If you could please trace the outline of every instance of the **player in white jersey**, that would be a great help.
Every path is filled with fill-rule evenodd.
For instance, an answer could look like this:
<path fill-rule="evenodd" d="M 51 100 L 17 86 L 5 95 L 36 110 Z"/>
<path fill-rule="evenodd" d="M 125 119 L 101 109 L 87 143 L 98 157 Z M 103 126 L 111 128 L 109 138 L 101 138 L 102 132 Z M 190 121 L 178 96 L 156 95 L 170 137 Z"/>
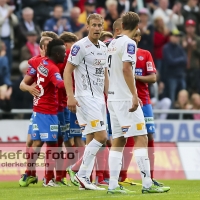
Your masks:
<path fill-rule="evenodd" d="M 134 79 L 136 60 L 136 43 L 132 39 L 138 28 L 139 16 L 133 12 L 128 12 L 122 15 L 122 24 L 123 30 L 121 35 L 112 40 L 108 47 L 108 61 L 110 78 L 109 80 L 108 103 L 108 107 L 110 114 L 113 141 L 109 156 L 110 179 L 109 184 L 108 193 L 112 194 L 119 193 L 129 193 L 134 192 L 125 189 L 118 185 L 118 180 L 122 162 L 123 149 L 126 143 L 126 138 L 130 137 L 134 137 L 135 145 L 134 155 L 141 173 L 142 181 L 142 193 L 158 193 L 165 192 L 165 189 L 153 185 L 150 175 L 150 168 L 147 147 L 147 131 L 145 126 L 145 122 L 142 110 L 140 106 Z"/>
<path fill-rule="evenodd" d="M 100 34 L 103 28 L 103 18 L 97 14 L 91 14 L 87 20 L 87 27 L 89 32 L 88 36 L 75 43 L 72 47 L 64 73 L 65 88 L 66 88 L 68 99 L 67 105 L 72 112 L 76 112 L 77 118 L 84 135 L 86 135 L 86 146 L 81 166 L 78 172 L 75 176 L 75 180 L 81 184 L 80 189 L 85 189 L 98 190 L 103 189 L 92 184 L 89 179 L 93 168 L 96 155 L 98 151 L 107 140 L 106 123 L 106 107 L 104 97 L 104 92 L 107 93 L 108 87 L 108 74 L 106 65 L 107 53 L 107 48 L 105 44 L 99 40 Z M 75 90 L 75 98 L 72 89 L 72 82 L 71 75 L 74 70 Z"/>

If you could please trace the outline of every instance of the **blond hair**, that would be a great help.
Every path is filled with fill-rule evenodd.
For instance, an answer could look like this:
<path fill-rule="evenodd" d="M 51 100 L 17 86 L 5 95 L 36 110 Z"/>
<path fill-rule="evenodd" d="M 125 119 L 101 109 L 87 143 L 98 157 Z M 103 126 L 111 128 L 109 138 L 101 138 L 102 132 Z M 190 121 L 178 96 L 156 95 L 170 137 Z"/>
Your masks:
<path fill-rule="evenodd" d="M 90 21 L 94 19 L 99 20 L 101 20 L 103 24 L 104 20 L 103 18 L 100 14 L 92 13 L 94 14 L 90 14 L 87 19 L 87 23 L 89 26 Z"/>

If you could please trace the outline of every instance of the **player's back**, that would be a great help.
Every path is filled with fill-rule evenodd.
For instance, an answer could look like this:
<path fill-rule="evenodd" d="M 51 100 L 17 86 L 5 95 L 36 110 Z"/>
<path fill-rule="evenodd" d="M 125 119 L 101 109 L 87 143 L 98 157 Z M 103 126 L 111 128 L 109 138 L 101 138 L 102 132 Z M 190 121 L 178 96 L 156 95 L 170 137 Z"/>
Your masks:
<path fill-rule="evenodd" d="M 34 104 L 33 110 L 40 113 L 47 114 L 57 114 L 58 107 L 57 94 L 57 89 L 54 83 L 53 84 L 53 79 L 56 79 L 62 81 L 62 79 L 60 75 L 58 67 L 56 66 L 54 62 L 49 59 L 44 57 L 43 59 L 37 59 L 33 60 L 32 65 L 33 66 L 38 66 L 36 67 L 35 67 L 37 71 L 37 84 L 40 91 L 40 93 L 39 97 L 35 97 L 34 99 L 33 106 Z"/>
<path fill-rule="evenodd" d="M 108 47 L 108 63 L 110 79 L 109 80 L 109 84 L 108 101 L 123 101 L 132 99 L 132 95 L 125 81 L 123 73 L 123 62 L 131 62 L 132 64 L 133 73 L 134 73 L 135 67 L 136 57 L 135 53 L 136 49 L 136 45 L 134 41 L 131 40 L 128 36 L 124 35 L 120 35 L 111 41 Z"/>

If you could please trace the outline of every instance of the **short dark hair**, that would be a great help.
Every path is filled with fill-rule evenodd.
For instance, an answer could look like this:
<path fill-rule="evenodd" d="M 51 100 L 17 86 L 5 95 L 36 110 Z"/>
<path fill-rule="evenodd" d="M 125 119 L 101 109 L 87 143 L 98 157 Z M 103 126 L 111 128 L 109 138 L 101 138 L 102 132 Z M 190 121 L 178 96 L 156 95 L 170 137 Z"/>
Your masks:
<path fill-rule="evenodd" d="M 64 32 L 59 36 L 59 40 L 60 38 L 64 43 L 77 42 L 78 41 L 78 37 L 74 34 L 70 32 Z"/>
<path fill-rule="evenodd" d="M 64 45 L 64 42 L 60 39 L 54 39 L 48 43 L 47 47 L 47 51 L 46 55 L 49 57 L 53 55 L 54 53 L 58 52 L 58 47 Z"/>
<path fill-rule="evenodd" d="M 41 37 L 49 37 L 53 39 L 58 39 L 58 35 L 55 33 L 51 31 L 44 31 L 41 33 Z"/>
<path fill-rule="evenodd" d="M 123 29 L 126 30 L 130 30 L 130 31 L 135 29 L 137 26 L 140 20 L 140 19 L 137 13 L 133 12 L 127 12 L 122 15 L 122 19 Z"/>
<path fill-rule="evenodd" d="M 116 28 L 121 28 L 122 26 L 122 18 L 118 18 L 118 19 L 114 21 L 113 26 L 113 30 L 114 32 Z"/>

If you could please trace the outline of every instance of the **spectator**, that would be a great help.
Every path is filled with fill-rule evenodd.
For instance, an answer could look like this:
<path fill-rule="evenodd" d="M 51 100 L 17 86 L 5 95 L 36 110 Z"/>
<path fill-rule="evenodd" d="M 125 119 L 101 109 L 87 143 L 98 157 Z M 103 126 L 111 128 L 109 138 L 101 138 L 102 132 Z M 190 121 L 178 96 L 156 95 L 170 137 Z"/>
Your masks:
<path fill-rule="evenodd" d="M 44 24 L 45 21 L 50 18 L 50 13 L 53 9 L 53 7 L 56 3 L 57 0 L 21 0 L 23 9 L 24 8 L 27 7 L 31 7 L 34 11 L 35 19 L 38 24 L 39 24 L 40 28 L 42 28 Z"/>
<path fill-rule="evenodd" d="M 72 32 L 77 35 L 80 40 L 83 36 L 84 32 L 86 32 L 86 28 L 85 24 L 81 23 L 80 24 L 78 20 L 79 18 L 80 12 L 80 8 L 76 7 L 74 7 L 70 12 L 70 17 L 69 21 L 71 25 Z"/>
<path fill-rule="evenodd" d="M 103 42 L 110 39 L 113 39 L 113 34 L 107 31 L 102 31 L 100 36 L 99 40 Z"/>
<path fill-rule="evenodd" d="M 186 54 L 184 50 L 180 44 L 180 39 L 181 33 L 177 30 L 175 30 L 170 33 L 169 43 L 165 44 L 163 48 L 163 61 L 164 73 L 167 78 L 168 92 L 170 100 L 171 98 L 172 103 L 174 103 L 176 96 L 176 92 L 181 90 L 186 89 L 186 83 L 185 78 L 186 74 L 185 74 L 187 63 L 187 58 Z"/>
<path fill-rule="evenodd" d="M 34 16 L 34 12 L 32 8 L 27 7 L 22 10 L 22 19 L 20 23 L 19 22 L 18 37 L 18 41 L 20 45 L 21 46 L 22 46 L 27 42 L 26 37 L 27 32 L 32 31 L 33 31 L 37 32 L 37 36 L 39 39 L 41 32 L 40 28 L 33 20 Z"/>
<path fill-rule="evenodd" d="M 195 110 L 200 110 L 200 95 L 197 93 L 193 93 L 191 97 L 192 109 Z M 200 120 L 200 114 L 196 113 L 197 114 L 193 114 L 193 119 L 198 120 Z"/>
<path fill-rule="evenodd" d="M 96 12 L 102 16 L 103 18 L 104 19 L 105 19 L 106 15 L 106 10 L 102 7 L 98 7 L 96 10 Z M 104 31 L 107 31 L 109 29 L 108 24 L 108 22 L 104 20 L 104 24 L 103 23 L 104 29 Z"/>
<path fill-rule="evenodd" d="M 2 42 L 0 42 L 0 109 L 1 109 L 5 111 L 9 111 L 11 110 L 10 97 L 12 93 L 12 84 L 10 78 L 10 72 L 8 62 L 8 60 L 6 56 L 6 48 L 4 43 Z"/>
<path fill-rule="evenodd" d="M 14 44 L 14 27 L 18 24 L 18 20 L 15 14 L 13 14 L 14 9 L 6 4 L 7 0 L 1 0 L 0 3 L 0 28 L 1 40 L 5 43 L 6 47 L 6 55 L 8 59 L 9 67 L 9 72 L 11 69 L 12 60 L 11 49 L 11 45 Z"/>
<path fill-rule="evenodd" d="M 80 14 L 79 19 L 79 23 L 87 24 L 87 17 L 91 14 L 95 12 L 95 8 L 96 2 L 95 0 L 86 0 L 84 4 L 84 11 Z"/>
<path fill-rule="evenodd" d="M 26 60 L 28 60 L 33 57 L 39 55 L 40 52 L 39 47 L 39 46 L 36 41 L 37 41 L 37 33 L 34 31 L 29 31 L 31 32 L 27 32 L 26 37 L 27 41 L 25 45 L 21 48 L 21 54 L 20 59 L 21 61 Z"/>
<path fill-rule="evenodd" d="M 154 48 L 153 53 L 155 61 L 155 65 L 158 72 L 159 72 L 161 81 L 163 80 L 162 67 L 162 60 L 163 56 L 162 52 L 163 50 L 163 46 L 168 42 L 169 38 L 169 31 L 164 24 L 163 19 L 159 17 L 154 19 L 154 37 L 153 35 Z"/>
<path fill-rule="evenodd" d="M 26 73 L 29 66 L 28 61 L 29 60 L 25 60 L 21 62 L 19 66 L 20 75 L 19 79 L 16 80 L 13 84 L 12 104 L 12 107 L 15 108 L 19 109 L 26 108 L 32 109 L 33 103 L 33 96 L 28 92 L 24 92 L 19 89 L 19 86 Z"/>
<path fill-rule="evenodd" d="M 45 22 L 44 29 L 46 31 L 52 31 L 58 34 L 59 36 L 63 31 L 67 31 L 72 32 L 70 23 L 69 22 L 66 17 L 65 19 L 63 16 L 63 7 L 59 5 L 54 6 L 53 17 L 49 19 Z"/>
<path fill-rule="evenodd" d="M 112 26 L 115 20 L 119 18 L 119 14 L 117 10 L 117 6 L 118 4 L 116 0 L 107 0 L 106 3 L 106 8 L 108 13 L 107 14 L 105 18 L 106 22 L 107 21 L 109 28 L 108 28 L 111 32 L 112 30 Z"/>
<path fill-rule="evenodd" d="M 133 11 L 134 13 L 136 10 L 137 4 L 136 2 L 138 1 L 132 0 L 118 0 L 118 11 L 119 15 L 120 15 L 125 12 Z"/>
<path fill-rule="evenodd" d="M 151 98 L 152 107 L 155 109 L 163 110 L 167 110 L 170 109 L 171 105 L 171 100 L 165 96 L 165 91 L 164 93 L 165 87 L 164 83 L 160 81 L 159 74 L 159 72 L 157 72 L 157 82 L 153 84 L 151 84 L 149 88 L 150 88 L 150 92 Z M 160 114 L 156 114 L 154 115 L 155 119 L 167 119 L 168 114 L 166 113 L 162 113 Z"/>
<path fill-rule="evenodd" d="M 200 91 L 200 61 L 200 39 L 195 33 L 196 26 L 196 22 L 193 20 L 187 20 L 185 24 L 186 35 L 185 36 L 182 41 L 182 45 L 186 52 L 188 60 L 187 64 L 187 68 L 186 77 L 187 88 L 190 93 L 197 92 L 199 93 Z"/>
<path fill-rule="evenodd" d="M 141 40 L 138 45 L 138 48 L 145 49 L 153 53 L 153 38 L 154 28 L 152 24 L 152 23 L 149 22 L 149 13 L 147 9 L 146 8 L 142 8 L 144 9 L 139 10 L 140 21 L 139 26 L 141 33 Z"/>
<path fill-rule="evenodd" d="M 188 91 L 184 90 L 180 90 L 182 91 L 179 91 L 177 101 L 174 103 L 173 108 L 173 109 L 177 109 L 190 110 L 192 109 L 192 106 L 189 101 L 189 95 Z M 170 114 L 168 118 L 171 119 L 179 119 L 179 114 Z M 193 119 L 193 118 L 192 114 L 183 114 L 183 119 Z"/>
<path fill-rule="evenodd" d="M 184 19 L 182 15 L 178 16 L 178 15 L 174 13 L 177 12 L 177 11 L 179 7 L 175 5 L 173 8 L 173 10 L 169 9 L 168 10 L 169 2 L 168 0 L 159 0 L 159 7 L 155 10 L 153 15 L 153 19 L 157 19 L 155 18 L 160 17 L 163 19 L 164 23 L 168 28 L 170 31 L 178 28 L 175 26 L 180 23 L 182 24 L 184 23 Z"/>
<path fill-rule="evenodd" d="M 200 10 L 198 6 L 198 0 L 188 0 L 186 5 L 183 8 L 182 14 L 186 22 L 189 19 L 193 19 L 196 23 L 196 33 L 198 33 L 199 35 L 200 31 Z"/>

